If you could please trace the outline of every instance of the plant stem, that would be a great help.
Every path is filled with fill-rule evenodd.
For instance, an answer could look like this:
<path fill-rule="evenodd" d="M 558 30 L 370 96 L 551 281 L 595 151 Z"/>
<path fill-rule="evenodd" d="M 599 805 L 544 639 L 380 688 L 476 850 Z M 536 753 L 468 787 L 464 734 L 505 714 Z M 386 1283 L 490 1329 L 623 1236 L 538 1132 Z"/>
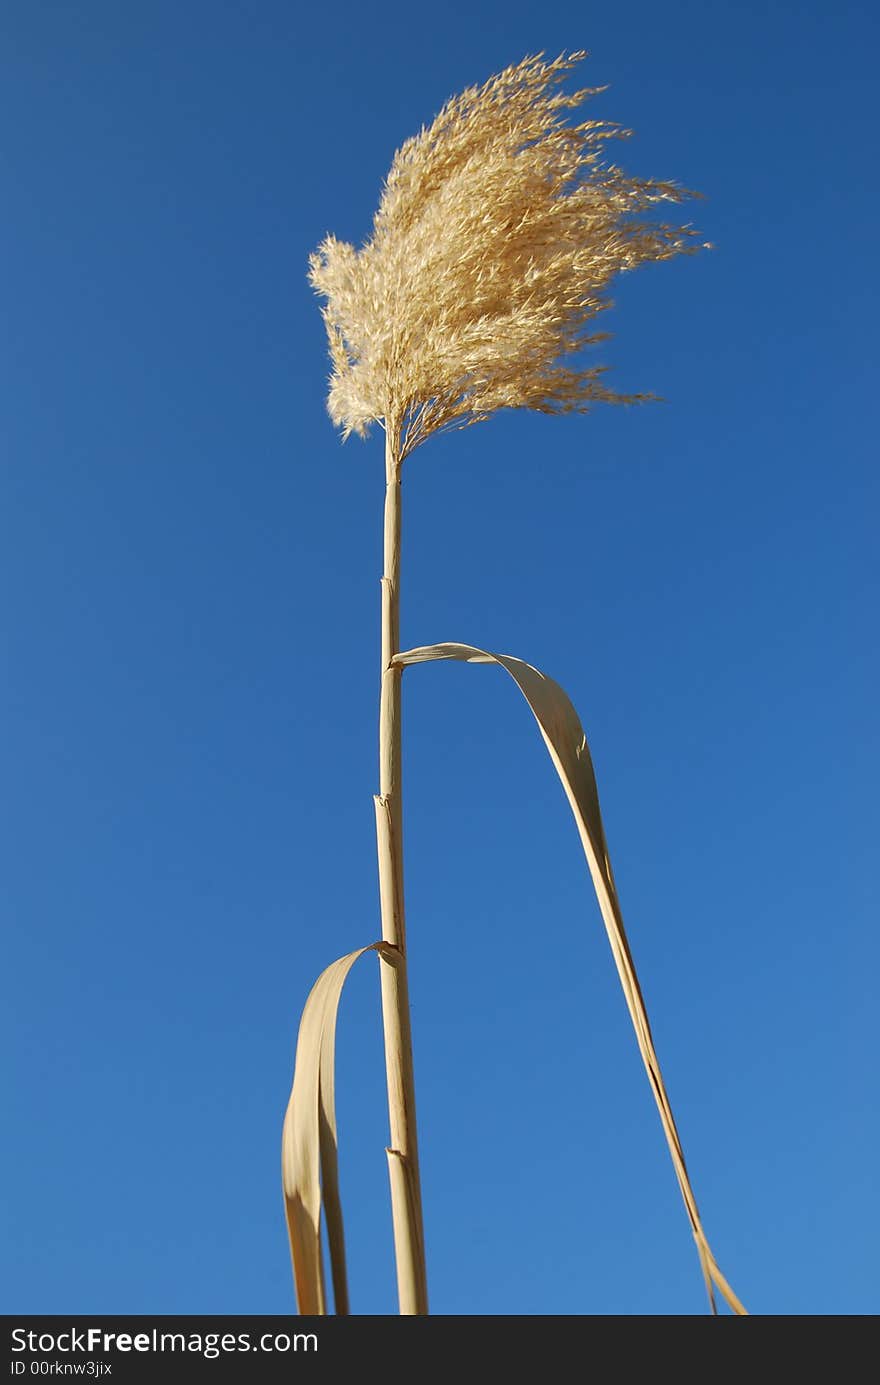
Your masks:
<path fill-rule="evenodd" d="M 401 1315 L 427 1314 L 427 1289 L 416 1127 L 415 1097 L 407 971 L 403 881 L 401 747 L 401 669 L 390 664 L 399 649 L 399 592 L 401 520 L 401 466 L 399 456 L 399 426 L 390 418 L 386 422 L 386 492 L 384 518 L 384 567 L 382 579 L 382 672 L 379 726 L 380 793 L 375 799 L 383 940 L 395 950 L 390 955 L 380 954 L 380 969 L 391 1144 L 388 1153 L 399 1306 Z"/>

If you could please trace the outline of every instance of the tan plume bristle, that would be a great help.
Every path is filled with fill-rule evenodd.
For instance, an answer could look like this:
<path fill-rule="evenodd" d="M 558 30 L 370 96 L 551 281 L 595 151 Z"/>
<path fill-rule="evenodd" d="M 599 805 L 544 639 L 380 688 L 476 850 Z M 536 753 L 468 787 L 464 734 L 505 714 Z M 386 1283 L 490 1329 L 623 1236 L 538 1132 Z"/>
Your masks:
<path fill-rule="evenodd" d="M 345 433 L 365 434 L 370 423 L 390 420 L 401 427 L 401 459 L 434 432 L 475 422 L 502 408 L 523 407 L 548 412 L 584 411 L 593 401 L 630 402 L 650 396 L 618 394 L 603 383 L 603 366 L 576 367 L 572 356 L 597 339 L 593 320 L 607 305 L 609 280 L 622 271 L 700 248 L 695 230 L 650 220 L 650 209 L 694 195 L 671 183 L 634 178 L 602 159 L 605 142 L 631 133 L 604 120 L 566 124 L 565 115 L 602 87 L 564 93 L 559 84 L 584 55 L 577 53 L 549 62 L 532 56 L 450 100 L 431 125 L 404 143 L 393 159 L 370 238 L 360 251 L 329 236 L 310 260 L 310 280 L 323 299 L 333 367 L 328 402 L 331 418 Z"/>

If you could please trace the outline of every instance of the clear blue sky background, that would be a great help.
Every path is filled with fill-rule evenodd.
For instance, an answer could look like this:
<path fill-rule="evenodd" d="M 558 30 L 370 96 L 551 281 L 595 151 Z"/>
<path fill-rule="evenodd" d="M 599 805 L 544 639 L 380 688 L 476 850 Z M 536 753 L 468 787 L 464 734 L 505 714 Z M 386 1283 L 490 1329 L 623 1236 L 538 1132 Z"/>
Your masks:
<path fill-rule="evenodd" d="M 411 5 L 7 0 L 0 15 L 2 250 L 3 931 L 5 1311 L 288 1313 L 293 1301 L 279 1187 L 279 1136 L 301 1003 L 323 965 L 378 935 L 373 828 L 382 472 L 380 439 L 341 447 L 324 412 L 324 330 L 305 278 L 306 256 L 328 230 L 357 243 L 366 235 L 392 151 L 454 92 L 533 50 L 591 49 L 586 81 L 612 84 L 593 112 L 635 127 L 625 166 L 704 190 L 693 214 L 715 252 L 642 271 L 620 284 L 606 355 L 618 388 L 660 392 L 666 403 L 566 420 L 512 414 L 425 447 L 406 466 L 404 642 L 461 640 L 526 657 L 566 686 L 590 736 L 630 936 L 702 1211 L 718 1261 L 753 1312 L 817 1314 L 876 1311 L 876 650 L 876 241 L 876 15 L 866 3 L 466 3 L 425 11 Z M 406 674 L 407 853 L 413 1001 L 432 1305 L 443 1314 L 703 1313 L 705 1291 L 568 808 L 527 709 L 500 670 L 434 665 Z M 340 1116 L 354 1311 L 394 1312 L 378 989 L 372 961 L 351 979 L 339 1031 Z"/>

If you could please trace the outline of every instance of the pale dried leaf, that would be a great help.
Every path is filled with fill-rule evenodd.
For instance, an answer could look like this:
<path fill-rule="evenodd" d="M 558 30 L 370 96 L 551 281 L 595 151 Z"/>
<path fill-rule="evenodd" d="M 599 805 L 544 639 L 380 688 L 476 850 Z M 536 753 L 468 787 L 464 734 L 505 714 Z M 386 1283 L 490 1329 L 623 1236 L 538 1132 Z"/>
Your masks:
<path fill-rule="evenodd" d="M 282 1182 L 299 1312 L 305 1315 L 325 1315 L 327 1311 L 321 1239 L 322 1177 L 324 1214 L 327 1224 L 336 1314 L 348 1313 L 343 1226 L 338 1187 L 334 1075 L 335 1036 L 338 1007 L 344 983 L 354 963 L 367 952 L 385 950 L 386 944 L 378 942 L 341 957 L 322 972 L 308 996 L 299 1027 L 292 1089 L 285 1117 L 282 1136 Z"/>
<path fill-rule="evenodd" d="M 746 1315 L 746 1310 L 725 1279 L 714 1258 L 703 1229 L 655 1048 L 646 1010 L 626 934 L 614 880 L 599 805 L 597 785 L 585 734 L 575 709 L 561 687 L 532 666 L 514 657 L 498 655 L 464 644 L 446 643 L 414 649 L 398 654 L 393 662 L 401 666 L 437 660 L 457 660 L 472 663 L 496 663 L 506 670 L 518 685 L 535 717 L 570 804 L 585 853 L 623 992 L 653 1093 L 696 1244 L 713 1312 L 717 1312 L 713 1289 L 714 1284 L 735 1314 Z"/>

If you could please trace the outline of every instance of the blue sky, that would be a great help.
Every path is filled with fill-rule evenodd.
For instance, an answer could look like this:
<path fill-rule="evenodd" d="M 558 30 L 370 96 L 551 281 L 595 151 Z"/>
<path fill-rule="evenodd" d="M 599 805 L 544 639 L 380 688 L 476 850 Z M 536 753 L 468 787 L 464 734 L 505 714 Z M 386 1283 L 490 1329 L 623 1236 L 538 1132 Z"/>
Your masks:
<path fill-rule="evenodd" d="M 589 48 L 588 82 L 611 85 L 594 112 L 636 128 L 625 166 L 702 189 L 693 216 L 717 249 L 693 260 L 646 268 L 619 285 L 606 353 L 617 388 L 659 392 L 665 403 L 565 420 L 513 414 L 423 447 L 405 468 L 403 643 L 461 640 L 527 658 L 564 684 L 591 742 L 627 926 L 705 1224 L 720 1265 L 754 1313 L 827 1314 L 876 1312 L 876 778 L 876 423 L 874 412 L 877 187 L 871 169 L 877 19 L 866 4 L 505 4 L 379 5 L 7 2 L 0 15 L 3 314 L 2 352 L 3 866 L 6 1246 L 0 1291 L 5 1312 L 288 1313 L 293 1301 L 279 1185 L 279 1136 L 301 1003 L 324 964 L 379 935 L 373 826 L 383 471 L 380 439 L 341 447 L 326 416 L 324 331 L 305 276 L 307 254 L 327 232 L 361 241 L 394 149 L 458 89 L 533 51 Z M 412 994 L 432 1310 L 444 1314 L 692 1314 L 706 1308 L 697 1260 L 568 809 L 528 711 L 500 670 L 434 665 L 407 673 L 405 704 L 407 875 Z M 338 1052 L 342 1167 L 354 1312 L 394 1312 L 378 979 L 365 961 L 344 997 Z"/>

